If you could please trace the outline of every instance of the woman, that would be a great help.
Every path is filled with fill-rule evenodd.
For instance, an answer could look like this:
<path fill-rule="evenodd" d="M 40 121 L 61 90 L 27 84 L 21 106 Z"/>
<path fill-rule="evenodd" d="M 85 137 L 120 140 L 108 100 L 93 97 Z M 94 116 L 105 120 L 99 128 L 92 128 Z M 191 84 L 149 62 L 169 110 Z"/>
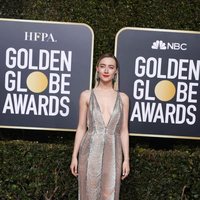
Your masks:
<path fill-rule="evenodd" d="M 79 121 L 75 139 L 74 148 L 70 167 L 73 175 L 78 176 L 79 184 L 79 200 L 119 200 L 120 180 L 126 178 L 128 175 L 130 170 L 129 163 L 129 146 L 128 123 L 128 117 L 129 101 L 126 94 L 114 90 L 114 88 L 117 83 L 116 79 L 118 74 L 118 60 L 111 54 L 104 54 L 98 60 L 96 68 L 96 77 L 97 83 L 94 89 L 83 91 L 80 96 L 80 102 Z M 79 160 L 77 157 L 79 154 Z"/>

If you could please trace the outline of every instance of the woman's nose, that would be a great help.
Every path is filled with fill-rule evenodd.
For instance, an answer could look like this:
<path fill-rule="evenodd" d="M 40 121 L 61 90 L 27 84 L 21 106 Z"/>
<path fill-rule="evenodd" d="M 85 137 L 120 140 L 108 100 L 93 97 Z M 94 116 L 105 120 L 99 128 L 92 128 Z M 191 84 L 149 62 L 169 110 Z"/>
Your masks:
<path fill-rule="evenodd" d="M 105 67 L 104 72 L 108 73 L 108 69 L 109 68 Z"/>

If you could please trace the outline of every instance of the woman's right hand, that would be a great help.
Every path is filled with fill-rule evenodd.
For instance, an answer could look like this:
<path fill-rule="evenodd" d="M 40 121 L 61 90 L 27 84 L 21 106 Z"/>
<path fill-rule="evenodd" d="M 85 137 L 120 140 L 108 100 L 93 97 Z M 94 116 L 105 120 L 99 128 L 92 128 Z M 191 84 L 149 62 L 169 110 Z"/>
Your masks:
<path fill-rule="evenodd" d="M 76 157 L 73 157 L 71 163 L 70 167 L 72 175 L 73 174 L 76 178 L 78 175 L 78 161 Z"/>

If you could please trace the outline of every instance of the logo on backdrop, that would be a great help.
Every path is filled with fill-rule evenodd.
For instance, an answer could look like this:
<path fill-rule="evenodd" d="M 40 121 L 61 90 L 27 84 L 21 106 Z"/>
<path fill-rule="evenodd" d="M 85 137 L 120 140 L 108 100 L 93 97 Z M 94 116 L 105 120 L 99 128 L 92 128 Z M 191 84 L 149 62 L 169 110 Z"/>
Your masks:
<path fill-rule="evenodd" d="M 0 127 L 22 127 L 42 129 L 71 130 L 76 129 L 78 116 L 78 112 L 77 107 L 80 93 L 84 90 L 90 88 L 93 42 L 93 32 L 88 26 L 83 24 L 51 23 L 33 21 L 7 20 L 1 20 L 1 43 L 0 52 L 1 82 L 0 86 L 1 90 L 0 107 Z M 76 33 L 81 33 L 80 36 Z M 79 72 L 84 71 L 84 73 Z"/>
<path fill-rule="evenodd" d="M 46 33 L 40 32 L 25 32 L 25 40 L 28 41 L 33 41 L 48 42 L 57 42 L 57 40 L 55 40 L 53 35 L 52 33 L 48 33 L 44 32 Z"/>
<path fill-rule="evenodd" d="M 135 105 L 134 105 L 130 120 L 132 121 L 136 120 L 140 122 L 149 122 L 154 123 L 158 122 L 165 123 L 180 124 L 187 123 L 188 125 L 192 125 L 196 123 L 197 115 L 197 96 L 199 88 L 199 78 L 200 60 L 194 61 L 195 60 L 169 58 L 165 66 L 166 70 L 166 74 L 162 69 L 163 63 L 163 58 L 149 57 L 147 58 L 140 56 L 135 59 L 135 63 L 134 68 L 135 79 L 133 83 L 133 97 L 135 100 Z M 172 99 L 176 102 L 171 103 Z M 160 102 L 166 102 L 163 104 Z M 155 92 L 150 92 L 153 90 Z M 173 80 L 176 79 L 176 82 Z"/>
<path fill-rule="evenodd" d="M 176 42 L 170 43 L 168 42 L 166 43 L 161 40 L 157 40 L 154 42 L 153 43 L 151 47 L 152 49 L 163 50 L 180 50 L 184 51 L 187 50 L 187 44 L 185 43 L 180 43 Z"/>
<path fill-rule="evenodd" d="M 72 51 L 49 50 L 41 49 L 37 53 L 32 49 L 19 48 L 8 47 L 5 52 L 5 65 L 6 69 L 5 76 L 4 88 L 7 92 L 3 107 L 2 113 L 29 115 L 32 114 L 37 115 L 54 116 L 59 115 L 65 117 L 69 115 L 70 89 L 69 91 L 71 73 L 72 59 Z M 36 54 L 38 54 L 37 62 L 33 63 L 33 59 Z M 44 90 L 46 92 L 44 95 Z M 34 95 L 37 94 L 37 97 Z"/>
<path fill-rule="evenodd" d="M 124 67 L 120 69 L 120 89 L 128 94 L 130 98 L 130 132 L 137 134 L 154 135 L 181 136 L 183 137 L 198 136 L 200 129 L 198 112 L 200 107 L 198 103 L 199 99 L 200 57 L 197 53 L 200 50 L 198 45 L 200 41 L 200 37 L 199 33 L 188 34 L 181 32 L 159 31 L 148 29 L 131 29 L 127 28 L 121 30 L 116 37 L 116 55 L 119 59 L 120 65 Z"/>

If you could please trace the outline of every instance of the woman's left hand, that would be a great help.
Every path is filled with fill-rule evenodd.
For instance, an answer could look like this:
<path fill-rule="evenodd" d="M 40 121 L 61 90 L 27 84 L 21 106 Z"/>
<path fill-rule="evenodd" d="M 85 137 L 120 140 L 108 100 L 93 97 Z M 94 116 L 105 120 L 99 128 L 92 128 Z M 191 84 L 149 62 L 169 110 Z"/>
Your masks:
<path fill-rule="evenodd" d="M 130 168 L 129 161 L 125 161 L 127 160 L 123 161 L 122 170 L 122 178 L 121 179 L 123 180 L 128 176 L 130 172 Z"/>

